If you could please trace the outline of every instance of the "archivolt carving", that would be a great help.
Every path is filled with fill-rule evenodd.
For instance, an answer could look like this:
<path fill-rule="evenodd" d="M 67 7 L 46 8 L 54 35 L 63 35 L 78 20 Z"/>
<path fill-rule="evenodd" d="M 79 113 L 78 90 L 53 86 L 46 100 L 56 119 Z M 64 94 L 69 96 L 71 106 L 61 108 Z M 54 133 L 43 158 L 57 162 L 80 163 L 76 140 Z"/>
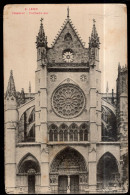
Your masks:
<path fill-rule="evenodd" d="M 73 172 L 78 173 L 84 171 L 82 172 L 87 171 L 86 166 L 85 160 L 84 159 L 80 153 L 75 150 L 71 148 L 66 148 L 66 149 L 59 153 L 56 157 L 52 163 L 51 168 L 51 173 L 54 172 L 59 172 L 57 173 L 65 172 L 69 172 L 67 173 Z"/>

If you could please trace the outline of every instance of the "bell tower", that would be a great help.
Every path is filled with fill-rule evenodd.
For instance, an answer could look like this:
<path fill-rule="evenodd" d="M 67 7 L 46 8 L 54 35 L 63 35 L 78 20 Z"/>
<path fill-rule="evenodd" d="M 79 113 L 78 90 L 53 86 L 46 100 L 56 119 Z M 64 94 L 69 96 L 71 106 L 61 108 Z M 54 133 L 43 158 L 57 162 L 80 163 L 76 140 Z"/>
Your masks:
<path fill-rule="evenodd" d="M 40 143 L 41 145 L 41 176 L 42 174 L 41 181 L 41 188 L 44 188 L 43 192 L 44 191 L 48 190 L 49 183 L 48 185 L 49 180 L 48 153 L 47 144 L 48 140 L 47 127 L 47 53 L 47 38 L 45 35 L 45 34 L 42 21 L 44 20 L 41 17 L 41 22 L 39 32 L 37 37 L 36 38 L 37 58 L 37 69 L 35 72 L 35 87 L 36 85 L 35 94 L 35 124 L 36 138 L 36 142 Z"/>
<path fill-rule="evenodd" d="M 15 150 L 16 146 L 16 132 L 18 117 L 17 107 L 16 92 L 15 85 L 14 81 L 13 74 L 12 70 L 11 70 L 8 84 L 7 89 L 5 96 L 5 188 L 8 187 L 8 191 L 5 192 L 8 193 L 15 193 L 16 179 L 16 160 L 15 156 L 16 154 Z"/>

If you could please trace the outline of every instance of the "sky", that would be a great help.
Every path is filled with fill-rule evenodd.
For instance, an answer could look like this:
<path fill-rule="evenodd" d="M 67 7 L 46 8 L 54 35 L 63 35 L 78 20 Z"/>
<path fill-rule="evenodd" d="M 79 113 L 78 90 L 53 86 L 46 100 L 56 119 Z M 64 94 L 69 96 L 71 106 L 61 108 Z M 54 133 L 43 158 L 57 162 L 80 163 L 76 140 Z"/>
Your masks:
<path fill-rule="evenodd" d="M 109 92 L 111 92 L 112 88 L 116 91 L 116 80 L 119 61 L 121 66 L 127 65 L 127 15 L 126 6 L 122 4 L 55 4 L 11 4 L 4 6 L 4 12 L 3 16 L 4 22 L 4 85 L 5 92 L 6 91 L 10 73 L 10 70 L 13 70 L 14 79 L 17 92 L 18 91 L 21 91 L 22 87 L 26 93 L 29 91 L 29 82 L 31 82 L 31 86 L 32 92 L 35 92 L 35 71 L 37 66 L 37 62 L 36 37 L 39 31 L 41 17 L 44 18 L 43 22 L 45 33 L 47 37 L 48 43 L 49 48 L 62 27 L 64 22 L 67 17 L 67 8 L 69 5 L 69 12 L 70 18 L 73 24 L 77 30 L 83 42 L 85 42 L 85 47 L 88 47 L 89 36 L 91 36 L 92 29 L 93 23 L 93 19 L 97 20 L 96 21 L 96 27 L 98 34 L 100 38 L 100 49 L 99 53 L 101 76 L 101 92 L 106 92 L 107 81 L 108 82 Z"/>

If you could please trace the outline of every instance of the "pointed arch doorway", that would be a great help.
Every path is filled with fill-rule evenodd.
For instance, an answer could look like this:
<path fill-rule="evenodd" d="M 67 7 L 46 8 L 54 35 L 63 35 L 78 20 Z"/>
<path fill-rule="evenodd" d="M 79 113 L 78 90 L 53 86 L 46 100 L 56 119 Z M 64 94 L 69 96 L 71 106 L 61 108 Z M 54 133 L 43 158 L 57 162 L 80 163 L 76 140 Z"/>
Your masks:
<path fill-rule="evenodd" d="M 58 154 L 54 159 L 51 165 L 50 170 L 50 185 L 53 193 L 65 194 L 70 193 L 76 194 L 84 190 L 88 182 L 87 177 L 87 172 L 86 163 L 83 157 L 79 152 L 72 148 L 68 147 L 66 148 L 60 152 Z"/>
<path fill-rule="evenodd" d="M 31 194 L 35 194 L 35 177 L 36 171 L 33 169 L 29 169 L 28 172 L 28 193 Z"/>
<path fill-rule="evenodd" d="M 18 168 L 17 180 L 18 182 L 21 186 L 18 187 L 25 186 L 25 188 L 26 192 L 24 193 L 33 194 L 37 193 L 37 189 L 36 189 L 37 187 L 35 186 L 40 186 L 40 166 L 38 160 L 31 154 L 29 153 L 23 157 L 19 163 Z"/>
<path fill-rule="evenodd" d="M 97 163 L 97 177 L 98 185 L 98 189 L 106 188 L 107 190 L 107 188 L 111 189 L 115 186 L 118 187 L 119 185 L 120 177 L 117 161 L 116 159 L 111 153 L 107 152 L 99 159 L 98 165 Z"/>

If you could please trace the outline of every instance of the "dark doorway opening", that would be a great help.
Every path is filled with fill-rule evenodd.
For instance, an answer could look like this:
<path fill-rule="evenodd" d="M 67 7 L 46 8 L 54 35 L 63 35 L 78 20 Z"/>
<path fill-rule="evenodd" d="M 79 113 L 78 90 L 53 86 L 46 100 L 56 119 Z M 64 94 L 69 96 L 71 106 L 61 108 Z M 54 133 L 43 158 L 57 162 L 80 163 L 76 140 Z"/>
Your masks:
<path fill-rule="evenodd" d="M 77 175 L 71 175 L 70 178 L 70 193 L 75 194 L 79 193 L 79 176 Z"/>
<path fill-rule="evenodd" d="M 28 175 L 28 193 L 31 194 L 35 194 L 35 175 Z"/>
<path fill-rule="evenodd" d="M 59 176 L 58 181 L 58 190 L 59 194 L 66 194 L 67 192 L 68 178 L 67 176 Z"/>

